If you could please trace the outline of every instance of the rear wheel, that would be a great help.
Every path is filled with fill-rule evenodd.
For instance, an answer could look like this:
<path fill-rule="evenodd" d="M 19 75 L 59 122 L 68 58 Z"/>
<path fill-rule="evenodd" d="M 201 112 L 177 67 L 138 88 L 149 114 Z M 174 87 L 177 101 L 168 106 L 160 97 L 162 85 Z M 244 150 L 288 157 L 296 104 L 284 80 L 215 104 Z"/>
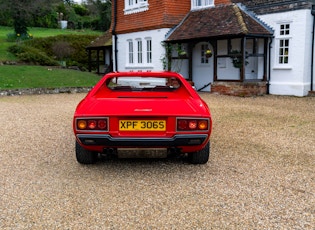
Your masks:
<path fill-rule="evenodd" d="M 84 164 L 92 164 L 96 162 L 97 160 L 97 153 L 95 152 L 84 149 L 76 140 L 75 150 L 76 152 L 76 158 L 79 163 Z"/>
<path fill-rule="evenodd" d="M 188 155 L 189 162 L 193 164 L 203 164 L 207 163 L 209 158 L 210 152 L 210 142 L 208 142 L 203 149 L 200 150 L 196 152 L 190 153 Z"/>

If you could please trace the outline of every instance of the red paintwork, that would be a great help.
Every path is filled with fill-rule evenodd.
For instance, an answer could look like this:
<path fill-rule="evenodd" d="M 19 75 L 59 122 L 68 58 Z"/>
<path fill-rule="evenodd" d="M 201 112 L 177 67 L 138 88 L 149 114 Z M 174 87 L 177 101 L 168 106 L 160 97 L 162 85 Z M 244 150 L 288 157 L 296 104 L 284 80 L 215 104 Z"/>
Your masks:
<path fill-rule="evenodd" d="M 183 151 L 188 152 L 192 152 L 197 151 L 203 148 L 209 140 L 212 128 L 211 114 L 207 104 L 203 101 L 195 90 L 181 75 L 173 72 L 118 72 L 105 75 L 95 86 L 78 105 L 74 114 L 73 126 L 74 134 L 84 134 L 87 132 L 76 130 L 75 123 L 75 118 L 86 117 L 109 117 L 109 131 L 105 133 L 115 138 L 124 137 L 135 137 L 140 138 L 155 137 L 170 138 L 177 134 L 176 127 L 176 117 L 189 117 L 206 118 L 210 119 L 210 126 L 207 132 L 208 136 L 206 140 L 201 145 L 195 146 L 180 146 Z M 170 77 L 179 79 L 183 85 L 178 90 L 170 92 L 118 92 L 107 88 L 106 81 L 114 76 L 126 76 L 131 77 L 135 76 L 158 77 Z M 166 132 L 162 131 L 140 131 L 134 132 L 130 131 L 124 132 L 119 132 L 118 127 L 118 119 L 129 119 L 131 118 L 146 119 L 166 119 L 167 123 Z M 77 137 L 77 140 L 81 146 L 91 151 L 101 151 L 107 146 L 87 146 L 82 144 Z M 105 132 L 96 132 L 93 134 L 102 134 Z M 205 131 L 201 132 L 195 132 L 205 134 Z M 193 133 L 190 130 L 188 134 Z"/>

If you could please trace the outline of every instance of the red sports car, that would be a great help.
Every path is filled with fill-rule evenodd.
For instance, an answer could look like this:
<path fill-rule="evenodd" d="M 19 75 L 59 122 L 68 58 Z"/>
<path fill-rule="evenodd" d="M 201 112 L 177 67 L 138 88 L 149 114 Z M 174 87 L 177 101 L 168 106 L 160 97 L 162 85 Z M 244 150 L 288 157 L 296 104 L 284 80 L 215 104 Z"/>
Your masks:
<path fill-rule="evenodd" d="M 208 161 L 210 149 L 210 136 L 212 128 L 212 121 L 209 108 L 190 84 L 180 74 L 172 72 L 116 72 L 105 75 L 78 105 L 74 114 L 73 127 L 76 140 L 76 157 L 78 162 L 84 164 L 91 164 L 96 162 L 99 154 L 106 155 L 125 153 L 137 151 L 145 154 L 155 152 L 162 153 L 166 156 L 173 154 L 187 155 L 190 162 L 194 164 L 204 164 Z"/>

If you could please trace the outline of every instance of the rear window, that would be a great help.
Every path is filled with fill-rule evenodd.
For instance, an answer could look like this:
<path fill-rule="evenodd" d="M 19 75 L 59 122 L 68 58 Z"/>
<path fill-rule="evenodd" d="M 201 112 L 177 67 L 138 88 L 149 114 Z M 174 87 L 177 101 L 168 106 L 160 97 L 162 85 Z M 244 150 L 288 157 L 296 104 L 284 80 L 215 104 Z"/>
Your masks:
<path fill-rule="evenodd" d="M 181 87 L 181 84 L 180 79 L 178 79 L 174 77 L 144 77 L 140 76 L 134 77 L 126 76 L 128 77 L 123 77 L 119 77 L 111 78 L 107 83 L 107 87 L 111 89 L 111 90 L 120 91 L 172 91 L 177 89 Z"/>

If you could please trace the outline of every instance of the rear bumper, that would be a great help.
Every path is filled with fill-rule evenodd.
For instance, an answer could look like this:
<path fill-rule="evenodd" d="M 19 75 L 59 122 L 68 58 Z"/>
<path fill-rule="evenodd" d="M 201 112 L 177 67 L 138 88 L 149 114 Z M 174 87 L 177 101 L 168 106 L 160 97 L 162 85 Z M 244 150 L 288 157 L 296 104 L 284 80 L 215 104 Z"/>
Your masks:
<path fill-rule="evenodd" d="M 201 145 L 205 142 L 209 135 L 207 134 L 180 134 L 176 135 L 171 138 L 122 138 L 120 137 L 116 138 L 106 134 L 105 135 L 99 134 L 77 134 L 76 136 L 83 145 L 90 146 L 116 147 L 145 147 L 143 148 L 150 147 L 167 147 L 190 146 L 197 146 Z"/>

